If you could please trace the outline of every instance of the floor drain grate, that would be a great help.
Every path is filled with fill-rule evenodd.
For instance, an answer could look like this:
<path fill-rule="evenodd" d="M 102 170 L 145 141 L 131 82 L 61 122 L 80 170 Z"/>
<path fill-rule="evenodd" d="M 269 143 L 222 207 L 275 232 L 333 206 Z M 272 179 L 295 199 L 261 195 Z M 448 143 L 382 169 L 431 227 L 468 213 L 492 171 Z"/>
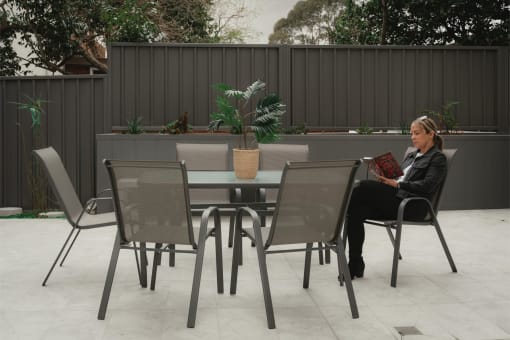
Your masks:
<path fill-rule="evenodd" d="M 413 335 L 422 335 L 422 334 L 416 327 L 412 326 L 402 326 L 400 327 L 394 327 L 398 333 L 402 336 Z"/>

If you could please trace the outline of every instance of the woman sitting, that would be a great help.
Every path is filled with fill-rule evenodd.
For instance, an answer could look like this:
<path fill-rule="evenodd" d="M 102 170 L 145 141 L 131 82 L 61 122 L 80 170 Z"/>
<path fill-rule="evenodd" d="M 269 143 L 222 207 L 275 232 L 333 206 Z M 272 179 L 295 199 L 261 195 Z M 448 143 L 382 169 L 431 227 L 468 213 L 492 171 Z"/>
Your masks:
<path fill-rule="evenodd" d="M 353 190 L 347 214 L 346 223 L 349 246 L 349 268 L 352 278 L 363 277 L 365 266 L 362 255 L 362 250 L 365 234 L 363 221 L 367 219 L 374 219 L 385 220 L 396 219 L 399 205 L 405 197 L 424 197 L 430 200 L 447 174 L 447 163 L 445 155 L 441 152 L 443 148 L 442 138 L 437 133 L 437 124 L 431 119 L 425 116 L 414 120 L 411 125 L 411 139 L 414 146 L 417 150 L 407 155 L 401 165 L 404 175 L 396 179 L 391 179 L 381 176 L 376 176 L 376 180 L 363 180 Z M 404 218 L 408 220 L 420 220 L 426 216 L 427 210 L 424 201 L 412 201 L 406 206 Z"/>

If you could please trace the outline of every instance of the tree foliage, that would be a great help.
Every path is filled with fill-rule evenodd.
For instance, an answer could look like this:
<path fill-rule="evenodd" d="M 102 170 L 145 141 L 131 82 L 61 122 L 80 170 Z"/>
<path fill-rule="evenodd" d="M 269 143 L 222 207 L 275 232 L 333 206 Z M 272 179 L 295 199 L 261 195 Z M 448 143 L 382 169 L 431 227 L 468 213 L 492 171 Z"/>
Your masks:
<path fill-rule="evenodd" d="M 471 45 L 509 45 L 509 9 L 507 0 L 370 0 L 362 2 L 346 0 L 346 9 L 340 16 L 337 22 L 335 42 L 341 44 L 384 44 L 407 45 L 443 45 L 448 44 Z"/>
<path fill-rule="evenodd" d="M 162 40 L 169 42 L 207 42 L 209 38 L 209 27 L 212 19 L 209 13 L 212 4 L 212 0 L 161 0 L 157 2 L 157 14 L 154 18 L 160 27 L 163 34 Z"/>
<path fill-rule="evenodd" d="M 173 42 L 201 42 L 209 40 L 211 17 L 209 13 L 212 0 L 161 0 L 153 1 L 131 0 L 54 0 L 50 1 L 30 0 L 0 0 L 0 75 L 15 75 L 20 73 L 21 65 L 33 65 L 55 72 L 66 73 L 64 66 L 72 57 L 83 57 L 93 66 L 105 73 L 108 71 L 106 63 L 100 59 L 98 47 L 109 41 L 138 42 L 166 41 Z M 32 52 L 25 59 L 15 53 L 14 46 L 17 37 L 20 44 Z"/>
<path fill-rule="evenodd" d="M 315 44 L 334 43 L 336 36 L 335 23 L 338 17 L 344 8 L 343 0 L 302 0 L 297 2 L 286 18 L 280 19 L 274 26 L 273 32 L 269 38 L 269 43 L 278 44 Z"/>
<path fill-rule="evenodd" d="M 214 0 L 210 13 L 212 19 L 210 27 L 210 42 L 217 43 L 243 43 L 254 34 L 250 30 L 246 25 L 246 19 L 253 14 L 248 8 L 243 0 Z"/>

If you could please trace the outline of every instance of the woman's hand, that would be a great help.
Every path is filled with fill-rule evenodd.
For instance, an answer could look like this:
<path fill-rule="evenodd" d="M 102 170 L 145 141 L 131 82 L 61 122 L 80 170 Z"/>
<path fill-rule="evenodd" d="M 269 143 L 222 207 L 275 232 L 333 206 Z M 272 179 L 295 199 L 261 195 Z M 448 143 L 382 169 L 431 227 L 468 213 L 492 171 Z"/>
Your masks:
<path fill-rule="evenodd" d="M 387 185 L 389 185 L 396 188 L 398 186 L 398 182 L 394 179 L 390 179 L 383 176 L 376 176 L 376 177 L 378 181 Z"/>

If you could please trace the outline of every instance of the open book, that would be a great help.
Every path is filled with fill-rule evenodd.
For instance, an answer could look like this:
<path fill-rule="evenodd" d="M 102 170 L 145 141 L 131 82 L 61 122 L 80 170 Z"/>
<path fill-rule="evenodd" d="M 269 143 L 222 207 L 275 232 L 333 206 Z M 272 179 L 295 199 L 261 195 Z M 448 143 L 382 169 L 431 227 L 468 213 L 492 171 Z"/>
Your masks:
<path fill-rule="evenodd" d="M 368 168 L 374 175 L 379 176 L 383 176 L 387 178 L 394 179 L 399 177 L 403 175 L 402 170 L 394 157 L 391 152 L 390 152 L 374 157 L 363 157 L 362 161 L 367 164 Z"/>

